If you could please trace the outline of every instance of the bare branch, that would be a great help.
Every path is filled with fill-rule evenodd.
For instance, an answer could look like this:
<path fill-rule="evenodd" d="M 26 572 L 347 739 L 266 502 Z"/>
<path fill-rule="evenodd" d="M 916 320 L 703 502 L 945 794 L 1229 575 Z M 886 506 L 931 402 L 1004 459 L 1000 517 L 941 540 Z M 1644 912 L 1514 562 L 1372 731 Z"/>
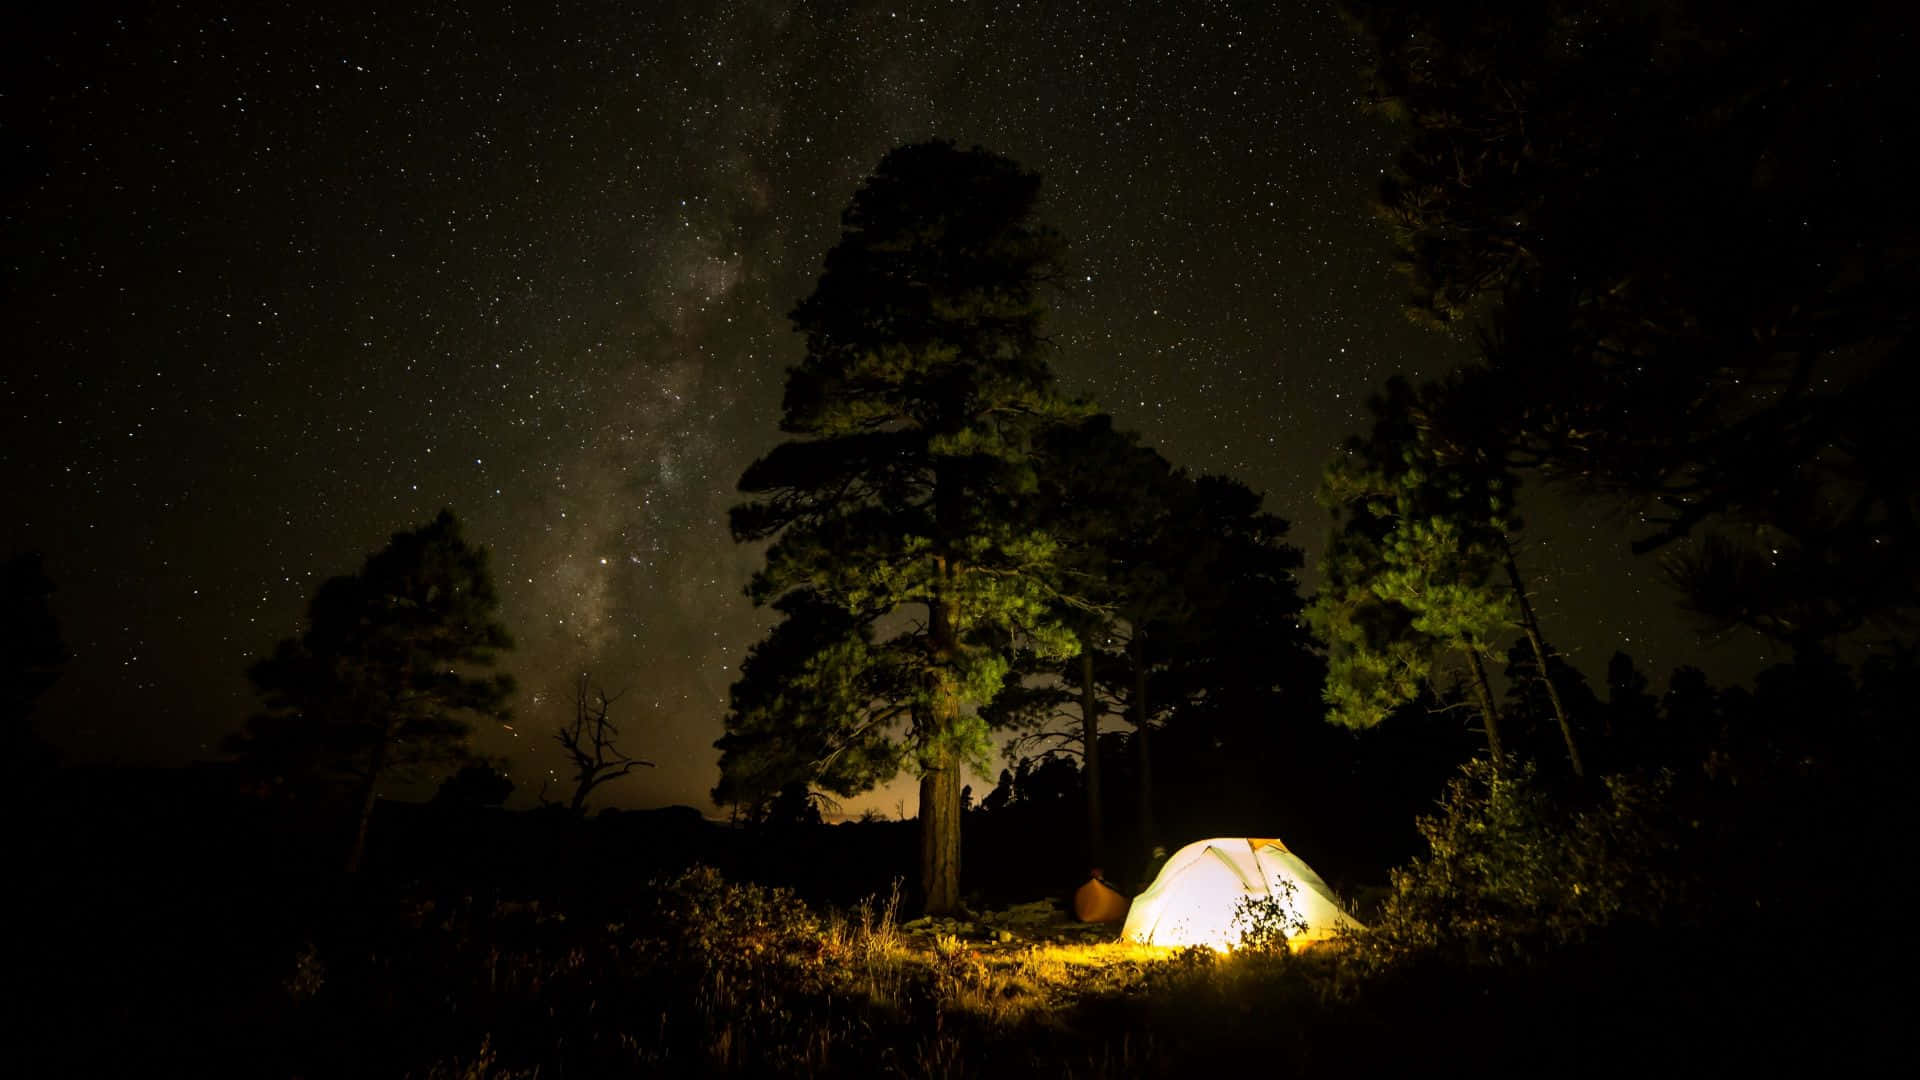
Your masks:
<path fill-rule="evenodd" d="M 626 690 L 610 695 L 603 689 L 592 686 L 589 675 L 582 673 L 574 699 L 574 715 L 571 723 L 556 730 L 553 738 L 565 749 L 572 761 L 575 785 L 570 807 L 575 813 L 584 814 L 587 797 L 595 787 L 630 774 L 636 767 L 655 767 L 653 762 L 635 758 L 620 750 L 615 741 L 620 731 L 610 718 L 611 706 L 626 694 Z"/>

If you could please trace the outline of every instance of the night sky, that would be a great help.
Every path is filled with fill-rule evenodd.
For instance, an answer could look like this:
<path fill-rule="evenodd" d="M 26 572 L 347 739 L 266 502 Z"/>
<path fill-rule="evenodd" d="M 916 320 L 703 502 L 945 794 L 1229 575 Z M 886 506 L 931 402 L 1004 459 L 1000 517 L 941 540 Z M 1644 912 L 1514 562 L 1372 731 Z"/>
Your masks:
<path fill-rule="evenodd" d="M 731 543 L 724 516 L 742 468 L 774 445 L 784 369 L 801 355 L 785 314 L 810 290 L 852 192 L 890 146 L 935 136 L 987 147 L 1045 175 L 1044 218 L 1068 239 L 1071 275 L 1052 320 L 1056 373 L 1184 466 L 1234 474 L 1265 493 L 1315 559 L 1328 523 L 1311 498 L 1322 462 L 1363 421 L 1365 395 L 1389 374 L 1435 375 L 1467 351 L 1402 319 L 1385 235 L 1368 206 L 1394 136 L 1360 109 L 1365 56 L 1326 3 L 789 3 L 707 1 L 333 15 L 334 5 L 247 5 L 244 15 L 184 10 L 4 17 L 4 359 L 0 361 L 0 552 L 44 550 L 72 662 L 39 710 L 41 732 L 73 761 L 172 764 L 211 757 L 252 706 L 245 665 L 298 627 L 313 587 L 447 506 L 493 554 L 520 690 L 515 731 L 483 730 L 478 748 L 511 757 L 523 803 L 563 758 L 548 739 L 579 671 L 618 691 L 627 750 L 662 764 L 595 797 L 622 806 L 708 803 L 733 667 L 769 621 L 741 595 L 760 553 Z M 1672 664 L 1695 660 L 1720 676 L 1750 672 L 1757 650 L 1741 642 L 1701 654 L 1650 564 L 1629 562 L 1607 512 L 1536 499 L 1531 553 L 1548 631 L 1596 681 L 1615 647 L 1633 651 L 1661 688 Z M 893 810 L 902 788 L 850 803 Z"/>

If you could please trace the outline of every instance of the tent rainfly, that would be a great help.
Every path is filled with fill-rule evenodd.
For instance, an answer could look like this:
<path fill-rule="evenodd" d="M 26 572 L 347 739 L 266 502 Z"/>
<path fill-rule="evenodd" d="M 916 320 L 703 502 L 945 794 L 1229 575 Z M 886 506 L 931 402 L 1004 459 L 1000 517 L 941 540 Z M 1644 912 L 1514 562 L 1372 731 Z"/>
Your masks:
<path fill-rule="evenodd" d="M 1101 870 L 1095 868 L 1090 880 L 1079 888 L 1074 895 L 1073 908 L 1076 917 L 1079 921 L 1089 923 L 1108 923 L 1123 922 L 1129 909 L 1129 902 L 1126 897 L 1105 883 Z"/>
<path fill-rule="evenodd" d="M 1295 950 L 1329 938 L 1340 928 L 1360 925 L 1340 908 L 1324 880 L 1275 838 L 1218 838 L 1194 842 L 1179 849 L 1164 865 L 1149 888 L 1133 899 L 1123 930 L 1125 940 L 1160 946 L 1205 945 L 1224 950 L 1237 944 L 1245 927 L 1234 918 L 1243 901 L 1273 898 L 1287 907 L 1289 923 L 1303 923 L 1306 929 L 1289 939 Z"/>

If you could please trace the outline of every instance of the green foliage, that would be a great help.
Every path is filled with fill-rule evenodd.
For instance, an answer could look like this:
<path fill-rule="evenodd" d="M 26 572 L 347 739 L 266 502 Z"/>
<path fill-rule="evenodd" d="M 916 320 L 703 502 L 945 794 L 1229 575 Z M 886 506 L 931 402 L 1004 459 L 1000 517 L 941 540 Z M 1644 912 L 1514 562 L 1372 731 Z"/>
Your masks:
<path fill-rule="evenodd" d="M 1307 925 L 1295 902 L 1296 889 L 1292 881 L 1279 881 L 1280 894 L 1242 899 L 1236 906 L 1230 924 L 1238 933 L 1235 951 L 1259 955 L 1284 956 L 1289 954 L 1288 940 L 1306 931 Z"/>
<path fill-rule="evenodd" d="M 1896 212 L 1920 139 L 1913 94 L 1887 91 L 1880 73 L 1903 64 L 1910 13 L 1901 4 L 1859 4 L 1812 19 L 1798 4 L 1740 8 L 1710 0 L 1414 3 L 1358 0 L 1351 6 L 1377 45 L 1376 98 L 1404 123 L 1404 140 L 1380 194 L 1411 282 L 1410 310 L 1425 320 L 1481 323 L 1483 365 L 1462 374 L 1446 410 L 1471 413 L 1503 453 L 1604 494 L 1631 497 L 1648 511 L 1639 550 L 1665 549 L 1667 568 L 1694 609 L 1717 627 L 1748 626 L 1804 651 L 1878 621 L 1898 623 L 1920 602 L 1915 470 L 1886 464 L 1909 459 L 1916 374 L 1913 323 L 1901 301 L 1920 286 L 1914 221 Z"/>
<path fill-rule="evenodd" d="M 1044 658 L 1070 655 L 1077 645 L 1057 606 L 1058 543 L 1027 506 L 1038 484 L 1032 446 L 1041 429 L 1085 412 L 1056 391 L 1044 355 L 1042 290 L 1057 259 L 1058 237 L 1032 220 L 1040 179 L 995 155 L 935 141 L 892 150 L 855 196 L 815 291 L 792 313 L 808 351 L 788 375 L 781 428 L 796 436 L 747 468 L 739 487 L 755 499 L 731 511 L 736 540 L 769 542 L 765 565 L 748 588 L 757 603 L 772 603 L 784 619 L 744 662 L 727 721 L 718 798 L 757 798 L 798 779 L 849 795 L 883 782 L 903 763 L 926 774 L 986 760 L 991 745 L 987 719 L 976 710 L 1006 684 L 1012 645 Z"/>
<path fill-rule="evenodd" d="M 722 750 L 721 779 L 713 795 L 720 804 L 753 804 L 799 780 L 844 795 L 857 794 L 891 778 L 899 768 L 902 750 L 891 738 L 890 725 L 907 712 L 917 690 L 913 671 L 892 652 L 874 648 L 872 625 L 807 590 L 794 590 L 773 604 L 786 617 L 748 653 L 732 691 L 726 734 L 715 744 Z"/>
<path fill-rule="evenodd" d="M 1333 722 L 1357 728 L 1371 727 L 1420 694 L 1447 651 L 1479 651 L 1517 623 L 1512 591 L 1501 579 L 1508 533 L 1519 526 L 1513 511 L 1514 478 L 1475 447 L 1448 443 L 1427 421 L 1432 389 L 1420 393 L 1397 377 L 1369 404 L 1376 418 L 1370 437 L 1351 439 L 1326 469 L 1320 495 L 1340 524 L 1327 549 L 1323 589 L 1306 613 L 1307 622 L 1329 653 L 1326 696 Z"/>
<path fill-rule="evenodd" d="M 1438 814 L 1418 822 L 1429 851 L 1393 873 L 1390 893 L 1373 927 L 1352 939 L 1364 957 L 1381 964 L 1425 956 L 1468 965 L 1530 963 L 1553 948 L 1589 940 L 1601 931 L 1629 922 L 1656 923 L 1670 900 L 1675 880 L 1663 858 L 1673 843 L 1666 834 L 1668 778 L 1607 777 L 1600 798 L 1591 806 L 1571 807 L 1551 796 L 1528 764 L 1506 777 L 1496 776 L 1488 763 L 1475 761 L 1449 785 Z"/>
<path fill-rule="evenodd" d="M 1097 414 L 1079 423 L 1054 425 L 1042 432 L 1036 446 L 1038 491 L 1030 506 L 1034 525 L 1057 539 L 1058 551 L 1051 569 L 1057 618 L 1075 636 L 1074 648 L 1063 653 L 1020 650 L 986 712 L 995 723 L 1022 731 L 1027 739 L 1041 738 L 1069 701 L 1077 716 L 1082 673 L 1079 654 L 1092 653 L 1098 696 L 1095 722 L 1111 701 L 1132 704 L 1135 654 L 1128 647 L 1137 635 L 1144 641 L 1153 625 L 1179 616 L 1182 604 L 1165 550 L 1179 512 L 1178 503 L 1192 481 L 1133 433 L 1114 429 L 1111 415 Z"/>
<path fill-rule="evenodd" d="M 508 675 L 479 676 L 472 669 L 489 667 L 513 642 L 494 616 L 499 606 L 484 548 L 468 546 L 452 513 L 444 510 L 431 523 L 411 532 L 395 534 L 387 547 L 368 557 L 358 574 L 328 579 L 317 591 L 309 607 L 308 626 L 300 636 L 283 640 L 248 672 L 266 707 L 226 744 L 252 768 L 271 776 L 321 781 L 353 779 L 370 784 L 389 772 L 408 773 L 465 759 L 471 717 L 502 717 L 514 683 Z"/>
<path fill-rule="evenodd" d="M 1446 644 L 1414 627 L 1416 614 L 1401 603 L 1383 597 L 1372 586 L 1373 575 L 1385 558 L 1363 530 L 1349 526 L 1330 541 L 1323 566 L 1323 582 L 1305 613 L 1306 623 L 1328 652 L 1324 699 L 1331 707 L 1327 716 L 1332 722 L 1353 728 L 1373 728 L 1399 707 L 1418 698 L 1432 673 L 1436 656 Z"/>
<path fill-rule="evenodd" d="M 776 1007 L 780 993 L 762 992 L 770 985 L 805 993 L 824 989 L 822 927 L 816 916 L 789 891 L 728 882 L 710 867 L 695 867 L 651 889 L 650 934 L 640 947 L 648 962 L 682 977 L 691 977 L 699 988 L 715 996 L 702 1001 L 717 1013 Z"/>
<path fill-rule="evenodd" d="M 1248 681 L 1270 688 L 1310 662 L 1297 619 L 1301 607 L 1296 574 L 1303 556 L 1287 539 L 1289 522 L 1262 510 L 1262 496 L 1229 477 L 1188 474 L 1101 414 L 1080 424 L 1052 427 L 1040 445 L 1040 496 L 1036 501 L 1044 529 L 1061 540 L 1056 568 L 1063 620 L 1075 629 L 1081 650 L 1092 650 L 1100 704 L 1138 723 L 1139 664 L 1145 664 L 1148 722 L 1157 723 L 1176 708 L 1241 690 Z M 1043 729 L 1069 701 L 1078 718 L 1079 663 L 1072 657 L 1066 663 L 1027 663 L 1013 675 L 992 706 L 1000 721 L 1027 730 Z"/>

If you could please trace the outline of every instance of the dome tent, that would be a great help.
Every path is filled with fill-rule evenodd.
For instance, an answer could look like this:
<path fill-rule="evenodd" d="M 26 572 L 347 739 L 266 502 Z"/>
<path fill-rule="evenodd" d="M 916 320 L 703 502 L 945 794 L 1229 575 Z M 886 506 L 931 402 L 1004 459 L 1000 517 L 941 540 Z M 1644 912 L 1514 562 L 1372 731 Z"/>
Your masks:
<path fill-rule="evenodd" d="M 1149 888 L 1134 899 L 1122 932 L 1126 940 L 1161 946 L 1205 945 L 1228 949 L 1238 942 L 1244 927 L 1234 919 L 1242 901 L 1272 898 L 1286 905 L 1289 923 L 1303 923 L 1306 929 L 1289 939 L 1296 948 L 1329 938 L 1340 928 L 1360 925 L 1339 907 L 1325 881 L 1275 838 L 1217 838 L 1187 844 L 1170 857 Z"/>

